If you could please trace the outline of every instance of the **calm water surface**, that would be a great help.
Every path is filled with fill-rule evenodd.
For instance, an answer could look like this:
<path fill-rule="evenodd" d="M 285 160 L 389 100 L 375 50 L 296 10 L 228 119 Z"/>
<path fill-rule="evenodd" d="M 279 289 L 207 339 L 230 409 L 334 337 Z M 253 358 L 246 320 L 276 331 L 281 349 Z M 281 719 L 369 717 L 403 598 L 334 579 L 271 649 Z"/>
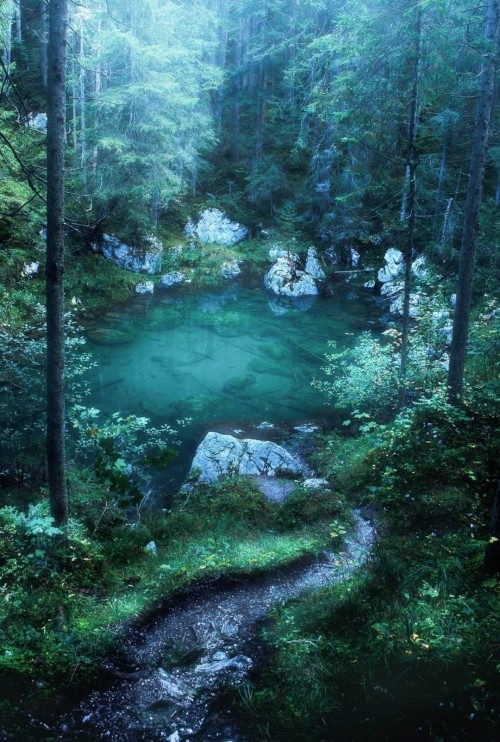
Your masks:
<path fill-rule="evenodd" d="M 335 340 L 341 346 L 352 345 L 362 330 L 376 328 L 380 310 L 372 299 L 361 292 L 339 286 L 334 297 L 315 297 L 292 302 L 273 297 L 260 288 L 233 287 L 204 295 L 191 291 L 171 291 L 154 298 L 138 298 L 120 308 L 104 315 L 87 327 L 90 348 L 97 362 L 90 379 L 92 390 L 91 403 L 105 413 L 139 414 L 149 417 L 156 424 L 188 417 L 194 421 L 183 433 L 187 448 L 184 456 L 189 458 L 195 445 L 211 429 L 249 428 L 264 421 L 278 425 L 310 421 L 325 422 L 330 413 L 321 394 L 311 386 L 311 379 L 320 376 L 328 341 Z"/>

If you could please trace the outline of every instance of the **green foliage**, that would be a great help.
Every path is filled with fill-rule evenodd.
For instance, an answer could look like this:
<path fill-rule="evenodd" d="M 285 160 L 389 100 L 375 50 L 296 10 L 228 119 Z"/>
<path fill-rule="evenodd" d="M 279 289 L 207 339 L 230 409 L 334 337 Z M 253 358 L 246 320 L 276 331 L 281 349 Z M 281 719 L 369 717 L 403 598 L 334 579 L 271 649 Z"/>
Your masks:
<path fill-rule="evenodd" d="M 395 408 L 399 384 L 398 369 L 394 359 L 394 350 L 391 344 L 383 344 L 369 333 L 363 333 L 355 348 L 338 352 L 330 352 L 325 356 L 327 363 L 322 369 L 328 380 L 313 380 L 312 385 L 324 393 L 337 408 L 347 411 L 355 409 L 375 415 L 389 412 Z M 329 347 L 335 351 L 336 345 L 335 341 L 329 341 Z"/>
<path fill-rule="evenodd" d="M 151 427 L 149 418 L 132 415 L 125 418 L 118 413 L 114 413 L 105 421 L 99 422 L 99 410 L 76 405 L 72 408 L 72 425 L 79 435 L 76 444 L 77 454 L 83 457 L 86 462 L 91 462 L 98 482 L 105 483 L 121 506 L 138 505 L 145 495 L 144 491 L 148 483 L 148 467 L 163 469 L 171 463 L 175 457 L 175 451 L 173 447 L 177 441 L 177 431 L 165 424 L 158 428 Z"/>
<path fill-rule="evenodd" d="M 0 362 L 0 486 L 11 486 L 33 488 L 40 484 L 45 470 L 44 440 L 45 432 L 45 370 L 46 358 L 45 313 L 42 305 L 34 305 L 32 309 L 32 316 L 28 322 L 0 324 L 0 341 L 2 345 L 2 356 Z M 79 329 L 68 315 L 66 327 L 66 374 L 68 398 L 76 402 L 81 400 L 87 389 L 82 377 L 91 365 L 90 356 L 81 350 L 85 342 L 79 334 Z"/>
<path fill-rule="evenodd" d="M 342 497 L 326 488 L 321 488 L 309 490 L 299 486 L 292 491 L 281 505 L 278 516 L 278 522 L 281 527 L 287 529 L 298 528 L 315 523 L 324 522 L 336 515 L 343 515 L 346 520 L 345 506 Z M 335 530 L 330 527 L 330 531 Z"/>

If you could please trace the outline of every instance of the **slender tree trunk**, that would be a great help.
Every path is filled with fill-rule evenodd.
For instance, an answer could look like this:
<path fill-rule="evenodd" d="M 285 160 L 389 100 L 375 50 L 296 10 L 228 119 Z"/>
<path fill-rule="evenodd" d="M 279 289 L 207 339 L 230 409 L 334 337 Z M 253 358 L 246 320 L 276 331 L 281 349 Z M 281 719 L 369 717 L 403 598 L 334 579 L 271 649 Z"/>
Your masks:
<path fill-rule="evenodd" d="M 473 281 L 474 262 L 479 224 L 479 213 L 481 203 L 490 124 L 491 120 L 495 78 L 495 70 L 498 46 L 500 17 L 500 0 L 487 0 L 484 36 L 486 46 L 481 65 L 479 77 L 478 97 L 468 186 L 462 237 L 455 311 L 448 377 L 449 399 L 451 403 L 457 403 L 463 389 L 466 352 Z"/>
<path fill-rule="evenodd" d="M 87 195 L 88 189 L 87 145 L 86 116 L 86 100 L 85 77 L 85 68 L 83 63 L 84 53 L 84 26 L 82 21 L 80 28 L 79 35 L 79 60 L 80 64 L 79 75 L 80 120 L 81 134 L 81 158 L 82 180 L 84 192 Z"/>
<path fill-rule="evenodd" d="M 49 494 L 51 511 L 57 525 L 67 521 L 68 513 L 65 464 L 65 409 L 64 386 L 64 157 L 66 97 L 65 88 L 67 0 L 50 0 L 49 12 L 48 73 L 47 184 L 47 240 L 46 273 L 47 335 L 47 451 Z"/>
<path fill-rule="evenodd" d="M 415 213 L 416 179 L 416 171 L 418 163 L 418 156 L 416 150 L 417 112 L 422 29 L 422 11 L 418 8 L 415 23 L 415 30 L 412 86 L 408 132 L 408 154 L 406 170 L 406 174 L 408 181 L 408 191 L 405 206 L 407 213 L 407 226 L 405 256 L 404 289 L 402 327 L 402 334 L 400 368 L 400 407 L 404 406 L 406 393 L 406 379 L 408 355 L 410 298 L 411 294 L 411 271 L 414 243 Z"/>
<path fill-rule="evenodd" d="M 241 83 L 241 73 L 240 69 L 241 59 L 241 25 L 240 23 L 233 42 L 232 57 L 233 69 L 232 92 L 231 115 L 231 139 L 230 154 L 231 160 L 235 163 L 239 162 L 240 156 L 240 105 Z"/>
<path fill-rule="evenodd" d="M 44 88 L 47 88 L 47 77 L 48 73 L 47 68 L 48 64 L 47 55 L 47 34 L 48 30 L 47 25 L 47 8 L 44 0 L 40 0 L 40 61 L 42 81 Z"/>
<path fill-rule="evenodd" d="M 15 39 L 18 44 L 22 43 L 23 38 L 22 31 L 21 8 L 21 0 L 14 0 L 14 27 Z"/>

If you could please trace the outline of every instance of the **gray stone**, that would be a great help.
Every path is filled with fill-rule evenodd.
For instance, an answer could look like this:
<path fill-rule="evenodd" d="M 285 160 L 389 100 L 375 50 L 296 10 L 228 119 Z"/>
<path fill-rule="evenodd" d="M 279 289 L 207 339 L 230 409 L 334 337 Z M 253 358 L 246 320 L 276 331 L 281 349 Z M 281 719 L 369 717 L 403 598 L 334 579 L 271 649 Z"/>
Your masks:
<path fill-rule="evenodd" d="M 350 257 L 351 267 L 355 269 L 359 267 L 360 259 L 361 258 L 360 254 L 355 248 L 351 247 L 350 250 Z"/>
<path fill-rule="evenodd" d="M 312 276 L 316 279 L 320 280 L 324 280 L 326 278 L 326 274 L 320 264 L 318 257 L 317 251 L 313 246 L 308 249 L 305 269 L 306 273 Z"/>
<path fill-rule="evenodd" d="M 203 210 L 196 225 L 190 219 L 185 228 L 186 235 L 190 237 L 197 237 L 201 242 L 208 243 L 214 243 L 227 246 L 235 244 L 246 238 L 249 234 L 249 230 L 244 226 L 236 222 L 232 222 L 221 210 L 214 208 Z"/>
<path fill-rule="evenodd" d="M 320 489 L 329 488 L 328 482 L 326 479 L 316 478 L 308 478 L 302 482 L 302 487 L 308 490 L 313 490 Z"/>
<path fill-rule="evenodd" d="M 244 476 L 264 476 L 272 477 L 279 474 L 288 475 L 300 475 L 307 472 L 307 468 L 298 458 L 276 443 L 251 439 L 238 439 L 232 436 L 209 432 L 198 447 L 190 469 L 192 474 L 198 473 L 198 482 L 211 483 L 223 476 L 232 473 Z"/>
<path fill-rule="evenodd" d="M 378 280 L 382 283 L 392 282 L 402 273 L 404 266 L 404 257 L 402 252 L 394 248 L 390 248 L 386 252 L 384 257 L 385 261 L 385 265 L 378 271 Z"/>
<path fill-rule="evenodd" d="M 185 702 L 191 699 L 193 695 L 193 690 L 187 684 L 160 668 L 158 671 L 158 678 L 160 681 L 161 687 L 166 696 L 176 702 Z"/>
<path fill-rule="evenodd" d="M 211 661 L 202 663 L 195 668 L 195 672 L 213 675 L 229 670 L 246 671 L 251 668 L 252 662 L 249 657 L 242 655 L 230 658 L 223 652 L 216 652 L 212 658 Z"/>
<path fill-rule="evenodd" d="M 159 268 L 161 259 L 161 247 L 160 243 L 155 244 L 153 250 L 131 246 L 124 243 L 114 236 L 105 234 L 100 242 L 92 243 L 91 247 L 95 253 L 100 253 L 105 257 L 115 263 L 118 267 L 138 273 L 155 274 Z"/>
<path fill-rule="evenodd" d="M 135 293 L 142 295 L 153 295 L 154 291 L 154 284 L 152 281 L 138 283 L 135 287 Z"/>
<path fill-rule="evenodd" d="M 31 278 L 39 272 L 40 264 L 37 260 L 29 263 L 24 263 L 22 270 L 22 276 L 27 278 Z"/>
<path fill-rule="evenodd" d="M 156 543 L 153 541 L 151 541 L 146 545 L 145 550 L 146 551 L 154 556 L 158 556 L 158 551 Z"/>
<path fill-rule="evenodd" d="M 308 434 L 318 433 L 320 430 L 319 426 L 311 423 L 307 423 L 294 427 L 294 430 L 304 435 L 310 435 Z"/>
<path fill-rule="evenodd" d="M 37 114 L 30 114 L 28 118 L 29 123 L 29 127 L 41 133 L 46 134 L 47 132 L 47 114 L 42 112 Z"/>
<path fill-rule="evenodd" d="M 186 278 L 184 274 L 178 271 L 173 271 L 163 275 L 160 279 L 159 283 L 159 287 L 163 289 L 167 289 L 185 282 Z"/>
<path fill-rule="evenodd" d="M 279 257 L 275 263 L 266 274 L 264 278 L 264 284 L 267 289 L 280 296 L 294 297 L 313 296 L 318 294 L 318 290 L 315 279 L 309 274 L 304 271 L 298 269 L 297 264 L 294 258 L 286 257 Z"/>
<path fill-rule="evenodd" d="M 224 261 L 221 266 L 221 273 L 224 278 L 231 279 L 238 278 L 241 274 L 241 268 L 238 260 L 234 259 L 229 259 L 231 260 Z"/>

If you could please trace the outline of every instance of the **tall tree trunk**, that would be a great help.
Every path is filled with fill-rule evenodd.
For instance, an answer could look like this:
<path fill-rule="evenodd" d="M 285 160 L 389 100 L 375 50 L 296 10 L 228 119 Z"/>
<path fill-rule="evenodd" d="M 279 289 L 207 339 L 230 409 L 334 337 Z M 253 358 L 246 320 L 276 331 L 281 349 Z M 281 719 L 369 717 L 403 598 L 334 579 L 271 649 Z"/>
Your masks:
<path fill-rule="evenodd" d="M 239 162 L 240 156 L 240 106 L 241 84 L 241 72 L 240 68 L 241 62 L 241 22 L 239 22 L 233 42 L 232 55 L 233 73 L 232 84 L 231 121 L 231 137 L 230 154 L 231 160 L 235 163 Z"/>
<path fill-rule="evenodd" d="M 495 70 L 498 48 L 500 17 L 500 0 L 487 0 L 484 38 L 486 47 L 483 56 L 479 76 L 478 97 L 473 139 L 470 169 L 461 246 L 456 302 L 448 377 L 449 399 L 451 403 L 456 403 L 463 389 L 466 352 L 473 280 L 474 262 L 479 224 L 479 213 L 481 203 L 490 124 L 491 120 L 495 78 Z"/>
<path fill-rule="evenodd" d="M 88 191 L 88 177 L 87 154 L 87 141 L 86 118 L 86 96 L 85 81 L 84 50 L 84 25 L 82 21 L 80 25 L 79 36 L 79 87 L 80 109 L 81 145 L 81 160 L 82 180 L 85 195 Z"/>
<path fill-rule="evenodd" d="M 65 93 L 67 9 L 67 0 L 51 0 L 49 7 L 47 139 L 47 237 L 46 272 L 47 338 L 47 450 L 49 493 L 51 511 L 56 523 L 60 525 L 67 521 L 68 513 L 65 464 L 65 409 L 64 386 L 64 158 L 66 97 Z"/>
<path fill-rule="evenodd" d="M 47 8 L 44 0 L 40 0 L 40 61 L 42 81 L 44 88 L 47 88 L 47 77 L 48 73 L 47 68 L 48 64 L 47 55 L 47 34 L 48 30 L 47 25 Z"/>
<path fill-rule="evenodd" d="M 21 7 L 21 0 L 14 0 L 14 27 L 15 39 L 18 44 L 22 43 L 23 37 L 22 30 Z"/>
<path fill-rule="evenodd" d="M 406 177 L 408 181 L 408 191 L 405 206 L 407 214 L 407 225 L 405 255 L 404 288 L 402 326 L 402 333 L 400 367 L 400 407 L 404 406 L 406 393 L 406 379 L 408 355 L 409 325 L 409 318 L 411 287 L 411 271 L 414 243 L 415 213 L 416 179 L 416 171 L 418 163 L 418 156 L 416 150 L 417 112 L 419 77 L 422 34 L 422 12 L 419 8 L 415 18 L 412 84 L 410 107 L 410 115 L 408 129 L 408 152 L 406 170 Z"/>

